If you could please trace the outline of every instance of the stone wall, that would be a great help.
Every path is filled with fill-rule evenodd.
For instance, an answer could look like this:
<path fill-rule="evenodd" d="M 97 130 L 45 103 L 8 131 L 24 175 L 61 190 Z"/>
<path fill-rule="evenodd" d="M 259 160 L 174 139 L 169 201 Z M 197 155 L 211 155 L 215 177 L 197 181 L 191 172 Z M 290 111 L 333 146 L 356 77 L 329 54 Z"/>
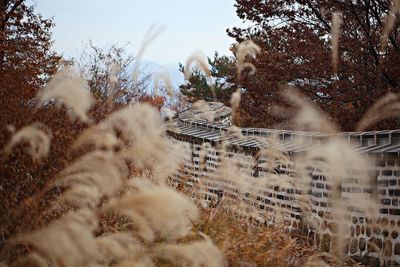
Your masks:
<path fill-rule="evenodd" d="M 250 128 L 239 129 L 242 137 L 236 137 L 230 133 L 233 129 L 230 124 L 230 108 L 215 102 L 210 104 L 210 109 L 214 114 L 214 120 L 210 122 L 203 119 L 200 111 L 190 110 L 181 113 L 176 119 L 176 125 L 168 129 L 168 134 L 177 142 L 183 142 L 190 146 L 184 167 L 177 174 L 178 180 L 185 176 L 185 186 L 193 186 L 200 182 L 204 189 L 203 196 L 206 201 L 218 201 L 222 196 L 237 197 L 237 189 L 230 183 L 230 178 L 224 179 L 215 175 L 221 167 L 221 158 L 230 159 L 244 176 L 256 179 L 270 176 L 272 171 L 290 179 L 294 168 L 289 164 L 282 164 L 273 170 L 268 165 L 268 160 L 259 155 L 260 148 L 270 145 L 271 138 L 278 141 L 281 148 L 293 158 L 305 152 L 314 144 L 332 136 L 318 133 Z M 371 220 L 350 203 L 346 208 L 347 224 L 341 226 L 344 232 L 343 241 L 348 255 L 361 258 L 379 258 L 381 254 L 388 264 L 400 264 L 400 135 L 400 130 L 357 133 L 341 133 L 335 137 L 345 140 L 353 150 L 373 160 L 376 166 L 370 166 L 371 180 L 366 183 L 355 175 L 349 175 L 340 185 L 339 193 L 341 198 L 346 199 L 355 194 L 366 194 L 377 203 L 380 214 Z M 310 211 L 316 223 L 310 224 L 304 221 L 304 208 L 298 201 L 303 192 L 295 186 L 281 186 L 270 184 L 258 192 L 256 198 L 246 200 L 247 194 L 241 196 L 262 214 L 273 214 L 284 211 L 286 228 L 291 231 L 296 231 L 308 237 L 310 244 L 316 244 L 324 251 L 328 251 L 336 241 L 334 237 L 337 230 L 337 223 L 331 214 L 330 194 L 334 192 L 323 171 L 317 166 L 310 166 L 309 174 L 311 183 L 309 194 Z M 273 217 L 266 223 L 275 223 Z M 204 163 L 201 155 L 205 150 Z M 227 146 L 221 148 L 222 143 Z"/>

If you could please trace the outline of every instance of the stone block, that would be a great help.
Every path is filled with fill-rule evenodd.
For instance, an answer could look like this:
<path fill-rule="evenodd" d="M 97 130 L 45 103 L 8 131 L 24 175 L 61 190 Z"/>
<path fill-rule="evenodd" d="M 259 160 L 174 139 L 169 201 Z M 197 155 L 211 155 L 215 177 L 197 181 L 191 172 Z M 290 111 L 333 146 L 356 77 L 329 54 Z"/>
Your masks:
<path fill-rule="evenodd" d="M 390 257 L 392 254 L 392 242 L 390 240 L 386 239 L 384 243 L 383 254 L 386 257 Z"/>
<path fill-rule="evenodd" d="M 357 238 L 353 238 L 350 244 L 350 253 L 353 254 L 357 253 L 358 251 L 358 240 Z"/>
<path fill-rule="evenodd" d="M 398 242 L 396 242 L 394 246 L 394 254 L 396 255 L 400 255 L 400 243 Z"/>
<path fill-rule="evenodd" d="M 324 252 L 329 252 L 330 250 L 330 245 L 332 238 L 330 234 L 324 233 L 326 234 L 323 234 L 321 241 L 321 250 Z"/>
<path fill-rule="evenodd" d="M 366 247 L 366 240 L 364 238 L 360 238 L 359 241 L 359 248 L 361 251 L 365 251 Z"/>

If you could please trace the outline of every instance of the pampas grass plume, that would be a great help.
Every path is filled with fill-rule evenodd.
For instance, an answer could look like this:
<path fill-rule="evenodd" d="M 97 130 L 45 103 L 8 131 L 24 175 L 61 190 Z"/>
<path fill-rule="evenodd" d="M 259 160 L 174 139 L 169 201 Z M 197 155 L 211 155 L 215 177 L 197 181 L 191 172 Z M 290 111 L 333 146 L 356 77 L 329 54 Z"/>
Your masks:
<path fill-rule="evenodd" d="M 250 73 L 252 76 L 255 72 L 255 67 L 252 63 L 246 62 L 245 61 L 246 57 L 250 57 L 254 58 L 257 54 L 261 52 L 261 48 L 257 45 L 251 40 L 245 40 L 238 45 L 236 54 L 237 62 L 237 76 L 240 81 L 242 73 L 245 69 L 250 69 Z"/>
<path fill-rule="evenodd" d="M 87 113 L 90 108 L 93 104 L 94 100 L 89 91 L 86 80 L 79 74 L 71 68 L 67 67 L 54 75 L 49 82 L 46 87 L 41 90 L 37 95 L 39 102 L 43 104 L 54 100 L 58 107 L 65 106 L 69 115 L 72 120 L 78 119 L 85 122 L 89 120 Z"/>
<path fill-rule="evenodd" d="M 183 237 L 189 233 L 190 229 L 189 223 L 194 221 L 198 218 L 199 214 L 196 206 L 183 195 L 167 187 L 154 185 L 146 183 L 144 184 L 137 183 L 138 192 L 130 193 L 121 199 L 115 201 L 108 206 L 108 209 L 129 216 L 138 230 L 138 236 L 142 238 L 147 242 L 151 242 L 155 239 L 157 233 L 162 239 L 175 240 Z"/>
<path fill-rule="evenodd" d="M 47 156 L 50 150 L 51 139 L 52 135 L 42 129 L 47 128 L 42 124 L 37 122 L 30 125 L 26 126 L 22 128 L 14 134 L 4 148 L 4 152 L 7 154 L 11 153 L 14 146 L 22 142 L 27 142 L 29 146 L 28 152 L 34 160 L 39 160 L 42 158 Z"/>
<path fill-rule="evenodd" d="M 332 53 L 332 63 L 333 69 L 335 73 L 338 71 L 339 57 L 339 47 L 340 29 L 343 22 L 341 13 L 335 11 L 332 15 L 331 39 Z"/>
<path fill-rule="evenodd" d="M 217 247 L 213 243 L 207 236 L 206 240 L 193 241 L 189 243 L 183 244 L 167 244 L 159 246 L 155 251 L 156 256 L 163 259 L 168 261 L 178 266 L 187 267 L 185 266 L 198 267 L 206 266 L 211 267 L 220 267 L 224 266 L 224 259 L 222 254 Z"/>
<path fill-rule="evenodd" d="M 392 0 L 391 8 L 390 9 L 386 17 L 386 19 L 381 37 L 381 44 L 380 51 L 382 52 L 386 49 L 388 41 L 388 39 L 394 27 L 396 21 L 396 17 L 400 10 L 400 0 Z"/>

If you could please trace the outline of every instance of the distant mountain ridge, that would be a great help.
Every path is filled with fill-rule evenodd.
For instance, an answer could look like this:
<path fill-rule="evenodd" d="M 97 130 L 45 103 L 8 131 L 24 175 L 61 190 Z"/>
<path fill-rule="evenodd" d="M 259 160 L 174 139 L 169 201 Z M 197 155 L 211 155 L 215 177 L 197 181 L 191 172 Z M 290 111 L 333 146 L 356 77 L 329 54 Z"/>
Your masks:
<path fill-rule="evenodd" d="M 169 74 L 175 90 L 179 90 L 179 86 L 184 82 L 184 76 L 179 70 L 179 63 L 177 62 L 170 63 L 166 65 L 162 65 L 154 61 L 145 60 L 141 60 L 140 63 L 140 70 L 145 73 L 148 74 L 155 74 L 160 71 L 167 70 Z"/>

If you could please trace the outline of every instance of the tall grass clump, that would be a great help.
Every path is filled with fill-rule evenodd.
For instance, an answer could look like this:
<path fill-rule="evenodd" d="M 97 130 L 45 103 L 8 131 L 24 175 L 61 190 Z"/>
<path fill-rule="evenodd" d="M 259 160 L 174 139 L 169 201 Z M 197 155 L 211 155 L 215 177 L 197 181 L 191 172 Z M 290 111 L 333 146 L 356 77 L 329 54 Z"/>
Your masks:
<path fill-rule="evenodd" d="M 137 103 L 119 109 L 100 122 L 89 127 L 78 136 L 72 145 L 69 152 L 79 155 L 52 179 L 34 201 L 38 201 L 49 192 L 56 190 L 57 194 L 45 212 L 58 214 L 53 221 L 30 232 L 21 232 L 9 239 L 2 253 L 5 265 L 16 266 L 154 266 L 158 261 L 176 263 L 183 266 L 189 263 L 204 263 L 206 255 L 214 262 L 213 266 L 221 266 L 223 262 L 222 253 L 205 235 L 195 235 L 190 242 L 184 242 L 184 238 L 191 233 L 191 226 L 198 218 L 198 208 L 187 197 L 168 186 L 168 177 L 173 174 L 180 162 L 181 147 L 172 143 L 165 133 L 165 124 L 156 109 L 148 105 Z M 46 88 L 38 94 L 40 99 L 56 100 L 67 106 L 70 114 L 90 120 L 87 110 L 91 101 L 84 83 L 75 83 L 62 73 L 56 75 L 57 84 Z M 35 159 L 45 157 L 49 149 L 50 137 L 34 125 L 22 129 L 14 134 L 6 148 L 8 152 L 17 143 L 23 141 L 29 144 L 31 156 Z M 181 247 L 187 254 L 184 261 L 180 260 L 179 253 Z M 68 94 L 65 90 L 72 90 L 74 94 Z M 60 88 L 64 88 L 63 93 L 59 92 Z M 75 116 L 71 116 L 71 120 L 75 120 Z"/>

